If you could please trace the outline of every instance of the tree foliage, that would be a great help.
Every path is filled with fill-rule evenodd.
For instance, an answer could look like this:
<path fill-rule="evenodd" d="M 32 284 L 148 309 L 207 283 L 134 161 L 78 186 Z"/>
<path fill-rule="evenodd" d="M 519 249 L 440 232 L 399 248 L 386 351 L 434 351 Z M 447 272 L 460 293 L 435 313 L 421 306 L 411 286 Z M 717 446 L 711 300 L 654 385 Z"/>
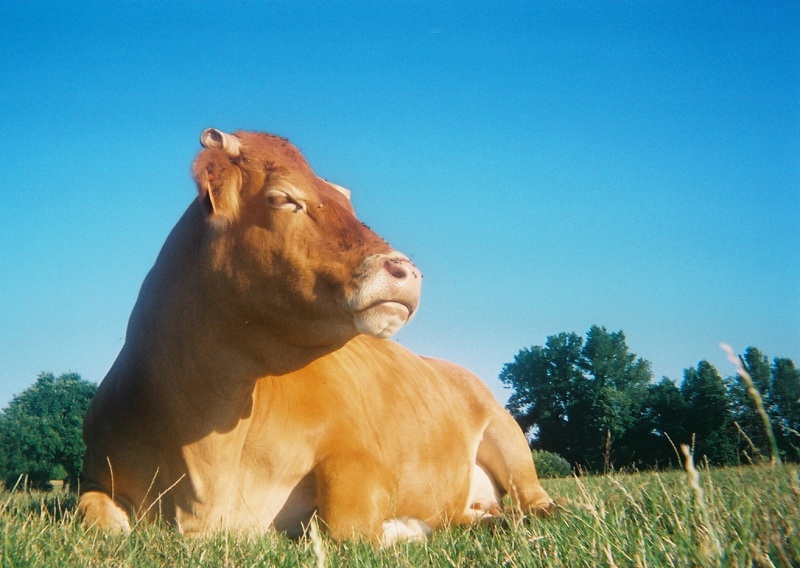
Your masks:
<path fill-rule="evenodd" d="M 778 445 L 784 454 L 784 458 L 800 461 L 800 371 L 791 359 L 781 358 L 775 358 L 773 361 L 769 395 L 769 402 L 773 423 L 773 428 L 778 439 Z"/>
<path fill-rule="evenodd" d="M 537 346 L 521 351 L 512 363 L 506 364 L 500 376 L 502 383 L 515 390 L 508 403 L 509 410 L 534 439 L 536 448 L 558 453 L 572 463 L 591 470 L 605 468 L 617 461 L 630 460 L 630 447 L 621 442 L 637 421 L 652 373 L 649 363 L 629 351 L 623 331 L 609 332 L 604 327 L 592 326 L 585 339 L 573 333 L 563 333 L 548 337 L 544 347 Z"/>
<path fill-rule="evenodd" d="M 56 377 L 51 373 L 42 373 L 31 387 L 13 398 L 6 409 L 0 412 L 0 474 L 7 487 L 13 487 L 21 476 L 27 476 L 30 484 L 36 487 L 46 487 L 51 479 L 66 479 L 74 488 L 82 470 L 82 462 L 85 449 L 82 437 L 82 423 L 89 404 L 96 391 L 96 385 L 83 380 L 76 373 L 67 373 Z"/>
<path fill-rule="evenodd" d="M 746 439 L 740 434 L 737 443 L 738 451 L 745 454 L 751 459 L 758 459 L 769 454 L 769 441 L 763 427 L 762 419 L 756 412 L 746 384 L 739 375 L 728 378 L 728 390 L 731 407 L 731 416 L 738 433 L 748 433 Z M 771 371 L 768 359 L 756 348 L 749 346 L 739 358 L 742 368 L 747 371 L 759 393 L 765 396 L 770 392 Z"/>
<path fill-rule="evenodd" d="M 771 366 L 768 358 L 756 348 L 748 347 L 740 358 L 741 365 L 748 374 L 759 392 L 771 423 L 772 429 L 782 458 L 796 461 L 800 460 L 800 372 L 791 359 L 781 358 L 774 358 Z M 732 416 L 741 438 L 737 440 L 739 453 L 746 456 L 748 460 L 766 459 L 770 452 L 770 442 L 762 425 L 763 423 L 748 392 L 745 382 L 738 375 L 729 379 L 729 391 L 732 407 Z"/>
<path fill-rule="evenodd" d="M 687 443 L 691 438 L 686 426 L 687 403 L 678 386 L 667 377 L 663 377 L 659 382 L 648 385 L 647 391 L 639 420 L 630 435 L 633 457 L 632 464 L 639 466 L 652 466 L 667 467 L 680 465 L 682 458 L 678 448 L 681 443 Z"/>
<path fill-rule="evenodd" d="M 705 360 L 698 363 L 696 368 L 686 368 L 680 390 L 686 404 L 684 435 L 691 434 L 692 440 L 681 440 L 681 443 L 693 442 L 695 455 L 703 456 L 712 464 L 726 464 L 735 460 L 735 451 L 731 443 L 730 431 L 731 421 L 727 391 L 724 380 L 712 364 Z"/>
<path fill-rule="evenodd" d="M 691 445 L 698 460 L 704 459 L 714 465 L 753 461 L 769 454 L 769 440 L 747 390 L 739 377 L 724 378 L 709 361 L 700 361 L 696 367 L 685 369 L 680 386 L 665 376 L 658 382 L 653 382 L 649 363 L 630 352 L 622 331 L 610 332 L 603 327 L 592 326 L 584 338 L 574 333 L 561 333 L 548 337 L 544 345 L 522 349 L 502 370 L 499 378 L 512 392 L 507 407 L 528 435 L 534 448 L 560 454 L 572 464 L 595 472 L 614 467 L 660 467 L 681 465 L 683 458 L 678 449 L 681 444 Z M 748 347 L 740 359 L 763 397 L 783 459 L 800 460 L 800 372 L 791 359 L 775 358 L 772 362 L 756 348 Z"/>

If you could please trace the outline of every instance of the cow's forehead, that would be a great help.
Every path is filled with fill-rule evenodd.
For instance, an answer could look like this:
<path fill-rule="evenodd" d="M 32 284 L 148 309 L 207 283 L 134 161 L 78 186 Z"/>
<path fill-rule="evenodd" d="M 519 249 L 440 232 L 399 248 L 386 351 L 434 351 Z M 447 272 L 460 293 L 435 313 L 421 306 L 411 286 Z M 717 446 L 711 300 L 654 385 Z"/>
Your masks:
<path fill-rule="evenodd" d="M 338 202 L 344 196 L 344 202 L 349 205 L 351 196 L 350 190 L 317 176 L 299 149 L 287 139 L 272 134 L 255 132 L 241 131 L 234 134 L 243 144 L 242 153 L 251 160 L 260 161 L 273 174 L 277 174 L 281 177 L 287 177 L 290 183 L 303 183 L 305 190 L 314 190 L 328 197 L 334 197 Z"/>
<path fill-rule="evenodd" d="M 290 169 L 301 169 L 310 168 L 302 153 L 289 140 L 272 134 L 256 132 L 239 131 L 233 135 L 242 142 L 242 153 L 251 159 L 260 160 L 271 163 L 276 167 L 284 167 Z"/>

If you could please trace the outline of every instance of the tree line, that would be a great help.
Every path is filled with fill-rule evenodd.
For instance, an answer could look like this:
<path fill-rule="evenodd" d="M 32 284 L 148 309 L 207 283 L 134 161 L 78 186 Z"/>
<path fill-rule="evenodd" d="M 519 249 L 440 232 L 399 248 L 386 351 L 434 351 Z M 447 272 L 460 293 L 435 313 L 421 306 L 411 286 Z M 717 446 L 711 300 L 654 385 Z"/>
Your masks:
<path fill-rule="evenodd" d="M 776 357 L 771 360 L 758 349 L 749 346 L 738 359 L 761 397 L 772 432 L 771 439 L 740 375 L 723 378 L 712 364 L 705 360 L 685 370 L 680 385 L 665 377 L 654 383 L 650 363 L 629 351 L 623 331 L 610 332 L 604 327 L 592 326 L 584 338 L 572 332 L 549 336 L 544 345 L 523 349 L 503 369 L 499 378 L 513 392 L 506 406 L 529 437 L 533 448 L 556 454 L 574 466 L 594 473 L 623 468 L 679 467 L 682 459 L 677 448 L 683 443 L 692 446 L 696 458 L 707 460 L 710 466 L 757 462 L 769 458 L 773 446 L 785 461 L 800 461 L 800 371 L 791 359 Z M 60 375 L 41 373 L 31 387 L 15 397 L 0 413 L 0 480 L 10 489 L 22 481 L 30 487 L 47 487 L 52 480 L 65 480 L 73 489 L 81 478 L 84 447 L 81 422 L 98 387 L 72 372 Z"/>
<path fill-rule="evenodd" d="M 574 466 L 594 473 L 623 468 L 662 468 L 679 466 L 683 459 L 678 449 L 683 443 L 693 448 L 695 460 L 705 459 L 711 466 L 758 462 L 770 458 L 772 442 L 743 379 L 739 374 L 723 378 L 710 361 L 700 361 L 696 367 L 685 369 L 681 383 L 677 384 L 666 377 L 654 383 L 650 363 L 630 352 L 623 331 L 612 332 L 595 324 L 587 331 L 585 339 L 574 333 L 561 333 L 547 337 L 545 345 L 522 349 L 501 371 L 500 380 L 513 392 L 506 406 L 529 437 L 533 448 L 561 455 Z M 748 347 L 738 359 L 760 394 L 773 435 L 774 446 L 783 460 L 800 461 L 800 372 L 792 359 L 776 357 L 771 360 L 756 347 Z"/>

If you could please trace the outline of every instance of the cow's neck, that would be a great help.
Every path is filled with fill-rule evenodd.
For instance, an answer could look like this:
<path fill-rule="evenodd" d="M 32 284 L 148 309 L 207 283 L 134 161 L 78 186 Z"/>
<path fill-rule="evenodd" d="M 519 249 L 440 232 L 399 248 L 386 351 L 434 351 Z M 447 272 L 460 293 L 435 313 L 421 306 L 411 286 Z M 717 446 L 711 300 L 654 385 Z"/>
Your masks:
<path fill-rule="evenodd" d="M 283 375 L 299 369 L 325 354 L 338 349 L 341 345 L 310 347 L 292 345 L 264 324 L 252 322 L 206 295 L 208 288 L 202 285 L 204 275 L 197 262 L 202 244 L 205 224 L 202 211 L 198 205 L 192 205 L 170 234 L 154 266 L 144 283 L 131 320 L 127 342 L 131 343 L 131 352 L 147 353 L 153 359 L 147 363 L 160 367 L 159 376 L 173 376 L 177 387 L 187 392 L 202 392 L 215 395 L 216 403 L 227 401 L 234 405 L 248 400 L 257 380 L 266 376 Z"/>

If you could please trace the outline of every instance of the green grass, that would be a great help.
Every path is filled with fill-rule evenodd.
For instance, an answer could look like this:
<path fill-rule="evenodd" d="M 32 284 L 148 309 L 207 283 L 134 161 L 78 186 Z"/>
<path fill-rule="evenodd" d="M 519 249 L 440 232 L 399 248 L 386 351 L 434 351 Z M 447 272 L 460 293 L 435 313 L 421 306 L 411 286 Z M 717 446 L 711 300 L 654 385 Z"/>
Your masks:
<path fill-rule="evenodd" d="M 382 550 L 360 543 L 336 544 L 327 539 L 291 541 L 277 534 L 250 537 L 224 533 L 202 538 L 184 538 L 165 526 L 139 526 L 128 536 L 112 535 L 84 529 L 74 515 L 75 497 L 69 494 L 0 494 L 0 567 L 17 566 L 332 566 L 372 567 L 377 566 L 568 566 L 800 566 L 800 468 L 796 464 L 701 470 L 696 485 L 688 472 L 640 473 L 543 481 L 550 494 L 569 500 L 557 517 L 545 520 L 511 518 L 505 526 L 458 528 L 440 531 L 425 543 L 406 543 Z"/>

